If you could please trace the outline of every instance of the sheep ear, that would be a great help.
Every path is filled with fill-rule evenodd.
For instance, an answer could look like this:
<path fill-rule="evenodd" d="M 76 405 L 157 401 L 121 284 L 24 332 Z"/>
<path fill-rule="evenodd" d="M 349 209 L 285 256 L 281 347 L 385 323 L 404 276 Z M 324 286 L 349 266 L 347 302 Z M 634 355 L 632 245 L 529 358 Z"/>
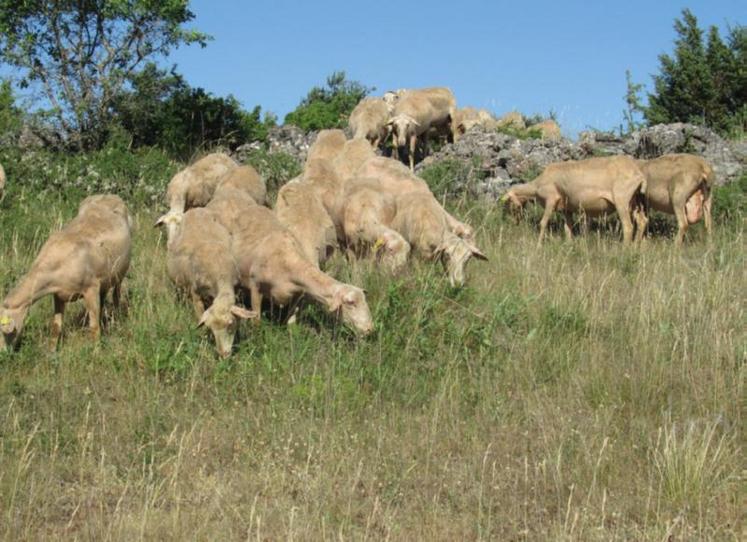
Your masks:
<path fill-rule="evenodd" d="M 9 334 L 15 331 L 16 327 L 14 319 L 6 315 L 2 315 L 4 316 L 0 316 L 0 330 L 5 333 Z"/>
<path fill-rule="evenodd" d="M 204 326 L 207 322 L 208 317 L 210 312 L 210 307 L 203 312 L 203 313 L 196 327 L 198 329 Z"/>
<path fill-rule="evenodd" d="M 252 311 L 245 308 L 237 305 L 233 305 L 230 310 L 231 314 L 239 318 L 246 319 L 254 319 L 258 317 L 257 311 Z"/>
<path fill-rule="evenodd" d="M 465 242 L 472 253 L 472 256 L 478 259 L 486 261 L 489 261 L 487 257 L 477 246 L 472 243 L 465 241 Z"/>
<path fill-rule="evenodd" d="M 167 217 L 168 217 L 168 213 L 167 213 L 158 218 L 156 222 L 154 223 L 154 227 L 158 227 L 166 223 Z"/>

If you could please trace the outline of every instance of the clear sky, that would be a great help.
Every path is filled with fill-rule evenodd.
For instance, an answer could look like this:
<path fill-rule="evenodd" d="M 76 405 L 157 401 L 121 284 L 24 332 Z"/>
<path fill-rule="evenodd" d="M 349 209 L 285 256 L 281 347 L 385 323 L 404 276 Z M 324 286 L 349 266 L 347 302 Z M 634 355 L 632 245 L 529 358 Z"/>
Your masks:
<path fill-rule="evenodd" d="M 191 25 L 215 37 L 205 49 L 194 46 L 179 49 L 169 59 L 191 84 L 219 95 L 234 94 L 248 109 L 257 104 L 283 118 L 314 85 L 321 85 L 334 70 L 346 70 L 348 77 L 383 91 L 402 87 L 447 86 L 453 90 L 459 105 L 486 108 L 498 114 L 515 109 L 527 114 L 556 112 L 563 131 L 571 136 L 588 127 L 611 129 L 621 124 L 626 69 L 630 69 L 636 82 L 651 84 L 651 74 L 658 72 L 658 54 L 672 51 L 674 36 L 673 21 L 688 6 L 698 18 L 701 27 L 717 24 L 725 37 L 727 25 L 747 24 L 747 0 L 696 0 L 688 2 L 667 0 L 595 1 L 531 0 L 516 2 L 482 0 L 367 2 L 353 0 L 192 0 L 191 7 L 197 16 Z"/>

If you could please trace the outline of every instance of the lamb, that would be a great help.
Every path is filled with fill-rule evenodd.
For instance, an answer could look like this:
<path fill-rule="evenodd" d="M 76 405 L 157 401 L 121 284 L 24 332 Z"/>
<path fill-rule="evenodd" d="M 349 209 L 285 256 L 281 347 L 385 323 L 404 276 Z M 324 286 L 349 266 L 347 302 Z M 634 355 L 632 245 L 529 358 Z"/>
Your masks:
<path fill-rule="evenodd" d="M 431 128 L 448 127 L 455 141 L 458 136 L 452 121 L 456 114 L 456 101 L 451 91 L 446 88 L 438 87 L 416 90 L 411 90 L 405 93 L 396 103 L 389 125 L 393 136 L 395 155 L 397 155 L 399 148 L 408 146 L 408 153 L 410 169 L 414 171 L 415 152 L 418 139 L 426 146 L 426 134 Z"/>
<path fill-rule="evenodd" d="M 388 124 L 390 113 L 389 106 L 382 98 L 368 97 L 360 101 L 352 111 L 349 120 L 349 125 L 352 130 L 354 139 L 366 139 L 374 149 L 378 148 L 382 142 L 386 140 L 389 134 Z"/>
<path fill-rule="evenodd" d="M 169 238 L 177 232 L 183 213 L 193 207 L 203 207 L 210 201 L 219 182 L 225 175 L 238 166 L 228 155 L 221 153 L 214 153 L 206 156 L 174 175 L 168 186 L 166 195 L 170 208 L 169 212 L 161 217 L 155 225 L 166 224 Z"/>
<path fill-rule="evenodd" d="M 673 154 L 650 160 L 639 160 L 638 164 L 647 180 L 645 199 L 647 205 L 656 210 L 675 215 L 678 223 L 678 232 L 674 240 L 677 245 L 682 243 L 688 226 L 697 222 L 704 217 L 706 230 L 710 236 L 712 231 L 711 192 L 715 179 L 713 169 L 703 158 L 688 154 Z M 639 239 L 645 233 L 642 227 L 638 233 Z"/>
<path fill-rule="evenodd" d="M 4 191 L 6 183 L 6 174 L 1 164 L 0 167 L 0 200 L 1 202 L 4 196 Z"/>
<path fill-rule="evenodd" d="M 316 159 L 322 159 L 333 160 L 342 149 L 347 139 L 343 131 L 338 129 L 327 129 L 320 131 L 310 148 L 307 155 L 307 162 Z"/>
<path fill-rule="evenodd" d="M 329 258 L 338 245 L 335 225 L 326 210 L 319 195 L 311 184 L 303 181 L 292 181 L 285 184 L 279 191 L 276 203 L 275 210 L 278 219 L 294 236 L 300 244 L 307 259 L 319 267 Z"/>
<path fill-rule="evenodd" d="M 235 168 L 228 172 L 219 182 L 216 188 L 213 197 L 222 190 L 232 189 L 244 192 L 254 199 L 257 204 L 267 206 L 267 194 L 265 181 L 253 167 L 249 165 L 244 165 Z"/>
<path fill-rule="evenodd" d="M 522 208 L 527 201 L 538 200 L 544 207 L 544 213 L 540 223 L 539 244 L 543 240 L 550 218 L 556 209 L 564 212 L 566 238 L 572 238 L 572 214 L 579 210 L 586 216 L 597 216 L 616 211 L 621 221 L 623 229 L 623 239 L 625 243 L 631 242 L 633 237 L 633 215 L 639 222 L 640 214 L 635 211 L 646 191 L 646 179 L 633 158 L 626 156 L 616 156 L 558 163 L 548 165 L 541 175 L 531 182 L 512 187 L 501 199 L 514 209 Z"/>
<path fill-rule="evenodd" d="M 397 212 L 390 226 L 402 235 L 410 244 L 413 250 L 427 260 L 440 259 L 446 270 L 452 287 L 462 287 L 465 279 L 464 269 L 471 256 L 483 260 L 488 259 L 471 241 L 461 238 L 451 231 L 442 208 L 435 199 L 428 194 L 417 192 L 413 192 L 396 197 Z"/>
<path fill-rule="evenodd" d="M 90 331 L 95 340 L 99 337 L 101 309 L 108 291 L 113 289 L 113 302 L 115 307 L 119 307 L 121 294 L 121 283 L 129 267 L 131 254 L 131 234 L 132 220 L 122 199 L 114 195 L 97 195 L 88 197 L 80 204 L 77 216 L 45 242 L 30 269 L 4 300 L 0 308 L 0 348 L 13 347 L 19 338 L 30 306 L 42 297 L 52 293 L 54 301 L 54 314 L 51 333 L 52 345 L 56 347 L 62 332 L 63 315 L 66 303 L 83 297 L 88 314 Z"/>
<path fill-rule="evenodd" d="M 296 307 L 302 297 L 308 297 L 325 307 L 330 312 L 340 314 L 343 322 L 364 336 L 374 329 L 363 289 L 337 281 L 317 268 L 305 255 L 303 249 L 291 233 L 281 224 L 270 210 L 259 206 L 247 207 L 232 231 L 232 250 L 237 262 L 241 285 L 250 291 L 252 308 L 259 314 L 263 298 L 268 297 L 274 305 Z"/>
<path fill-rule="evenodd" d="M 169 276 L 177 287 L 189 293 L 198 320 L 198 327 L 207 326 L 213 334 L 219 355 L 225 358 L 231 355 L 238 319 L 248 319 L 257 317 L 255 313 L 237 305 L 235 298 L 235 289 L 238 284 L 238 272 L 231 251 L 231 238 L 227 229 L 220 223 L 212 210 L 205 208 L 196 208 L 185 213 L 180 231 L 169 247 L 167 265 Z"/>

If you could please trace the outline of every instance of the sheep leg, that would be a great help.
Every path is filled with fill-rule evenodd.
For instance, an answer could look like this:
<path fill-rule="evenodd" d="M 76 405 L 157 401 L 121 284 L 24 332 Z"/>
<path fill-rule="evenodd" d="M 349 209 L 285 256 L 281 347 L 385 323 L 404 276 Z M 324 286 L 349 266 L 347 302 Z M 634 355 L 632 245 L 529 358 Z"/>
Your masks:
<path fill-rule="evenodd" d="M 679 205 L 674 207 L 674 212 L 678 225 L 678 231 L 675 238 L 675 245 L 679 246 L 683 243 L 686 231 L 689 225 L 684 207 Z"/>
<path fill-rule="evenodd" d="M 89 328 L 93 339 L 98 339 L 100 335 L 100 312 L 101 308 L 100 297 L 100 288 L 98 284 L 83 292 L 83 297 L 84 303 L 88 312 L 89 324 Z"/>
<path fill-rule="evenodd" d="M 414 168 L 415 154 L 417 142 L 417 135 L 411 135 L 409 143 L 409 163 L 411 172 L 414 172 Z"/>
<path fill-rule="evenodd" d="M 542 246 L 541 245 L 545 235 L 547 227 L 557 204 L 558 199 L 547 199 L 545 203 L 545 207 L 543 215 L 540 222 L 540 232 L 538 241 L 538 245 Z"/>
<path fill-rule="evenodd" d="M 121 302 L 121 282 L 116 282 L 113 286 L 112 295 L 112 299 L 113 305 L 115 310 L 119 310 Z"/>
<path fill-rule="evenodd" d="M 633 240 L 633 222 L 631 217 L 630 206 L 628 205 L 624 206 L 616 205 L 616 209 L 620 219 L 622 225 L 623 233 L 623 244 L 630 244 Z"/>
<path fill-rule="evenodd" d="M 567 240 L 572 240 L 573 238 L 572 226 L 573 222 L 573 215 L 571 211 L 567 210 L 564 213 L 564 229 L 565 235 Z M 585 217 L 585 212 L 581 214 Z"/>
<path fill-rule="evenodd" d="M 66 302 L 55 295 L 53 296 L 54 304 L 54 312 L 52 324 L 50 346 L 51 350 L 55 350 L 61 337 L 62 332 L 63 318 Z"/>
<path fill-rule="evenodd" d="M 706 231 L 709 237 L 712 235 L 713 226 L 712 217 L 712 206 L 711 191 L 708 187 L 705 190 L 705 197 L 703 203 L 703 207 L 704 219 Z"/>
<path fill-rule="evenodd" d="M 648 222 L 647 214 L 641 205 L 636 205 L 633 210 L 633 215 L 635 223 L 636 229 L 636 242 L 641 242 L 644 238 Z"/>
<path fill-rule="evenodd" d="M 250 287 L 250 291 L 251 301 L 252 310 L 256 312 L 258 316 L 253 320 L 257 323 L 259 323 L 261 316 L 262 295 L 257 284 L 253 282 Z"/>

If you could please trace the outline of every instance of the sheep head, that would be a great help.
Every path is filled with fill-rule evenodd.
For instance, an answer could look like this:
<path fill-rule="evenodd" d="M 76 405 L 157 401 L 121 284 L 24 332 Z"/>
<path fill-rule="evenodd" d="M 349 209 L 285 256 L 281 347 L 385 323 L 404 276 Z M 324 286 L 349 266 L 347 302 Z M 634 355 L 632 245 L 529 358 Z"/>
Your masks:
<path fill-rule="evenodd" d="M 0 350 L 9 349 L 14 346 L 22 330 L 24 320 L 28 311 L 28 307 L 13 308 L 3 307 L 0 310 Z"/>
<path fill-rule="evenodd" d="M 465 267 L 470 258 L 474 257 L 483 260 L 487 261 L 487 257 L 470 241 L 459 237 L 453 234 L 447 234 L 442 243 L 436 250 L 436 254 L 440 256 L 442 262 L 448 274 L 450 283 L 452 287 L 460 287 L 464 285 L 465 277 Z"/>
<path fill-rule="evenodd" d="M 205 310 L 198 324 L 198 328 L 204 326 L 208 327 L 213 334 L 218 352 L 224 358 L 230 356 L 238 322 L 238 319 L 248 319 L 257 318 L 257 313 L 234 304 L 233 295 L 229 296 L 220 296 L 216 298 L 211 306 Z"/>
<path fill-rule="evenodd" d="M 376 243 L 374 247 L 382 262 L 386 264 L 392 271 L 397 271 L 406 263 L 411 251 L 411 245 L 400 235 L 393 231 L 383 233 Z"/>
<path fill-rule="evenodd" d="M 174 239 L 180 228 L 183 220 L 184 213 L 172 210 L 158 218 L 154 226 L 156 227 L 164 225 L 166 228 L 167 238 L 170 242 Z"/>
<path fill-rule="evenodd" d="M 399 147 L 404 147 L 407 143 L 407 139 L 411 134 L 416 133 L 417 129 L 420 125 L 414 118 L 409 115 L 403 114 L 398 114 L 390 119 L 387 124 L 388 129 L 391 131 L 394 142 Z"/>
<path fill-rule="evenodd" d="M 373 329 L 373 323 L 369 308 L 366 300 L 365 293 L 362 289 L 351 285 L 343 284 L 338 284 L 334 292 L 329 308 L 330 312 L 339 312 L 344 323 L 349 326 L 361 335 L 368 335 Z"/>

